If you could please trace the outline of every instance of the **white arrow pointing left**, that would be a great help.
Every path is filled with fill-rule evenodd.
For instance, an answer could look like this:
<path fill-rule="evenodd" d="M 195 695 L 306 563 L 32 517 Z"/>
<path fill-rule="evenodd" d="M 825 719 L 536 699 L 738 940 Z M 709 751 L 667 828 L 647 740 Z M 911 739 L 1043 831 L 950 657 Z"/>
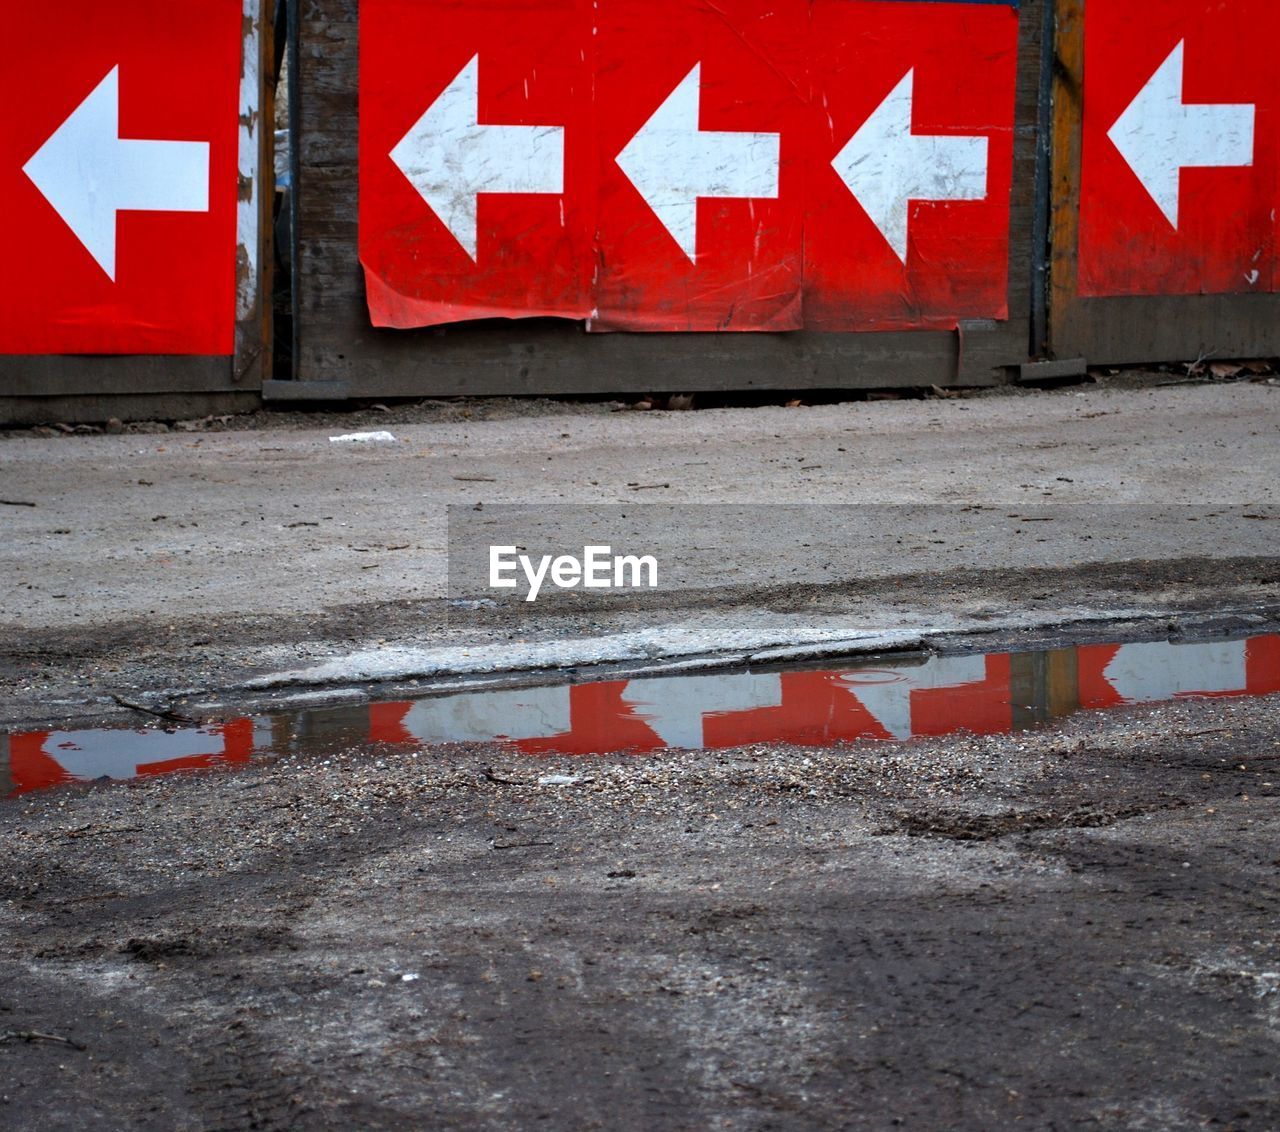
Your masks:
<path fill-rule="evenodd" d="M 903 263 L 907 261 L 910 208 L 911 201 L 943 202 L 983 200 L 988 196 L 989 139 L 979 136 L 913 135 L 914 70 L 909 71 L 831 162 L 834 168 Z"/>
<path fill-rule="evenodd" d="M 1181 169 L 1188 167 L 1247 167 L 1253 165 L 1256 106 L 1247 104 L 1188 105 L 1183 102 L 1185 41 L 1179 43 L 1112 127 L 1107 135 L 1175 230 L 1179 225 Z"/>
<path fill-rule="evenodd" d="M 479 57 L 474 55 L 390 153 L 392 159 L 474 262 L 477 258 L 477 195 L 484 193 L 521 194 L 559 194 L 564 193 L 565 129 L 553 126 L 480 125 L 479 121 Z"/>
<path fill-rule="evenodd" d="M 202 212 L 209 211 L 210 144 L 203 142 L 121 139 L 119 125 L 119 67 L 113 69 L 23 167 L 26 174 L 113 282 L 116 276 L 117 216 L 122 211 Z"/>
<path fill-rule="evenodd" d="M 688 258 L 697 262 L 697 203 L 700 198 L 744 198 L 773 199 L 779 196 L 780 160 L 780 134 L 770 133 L 704 131 L 699 129 L 701 89 L 700 64 L 695 66 L 635 135 L 615 160 Z"/>

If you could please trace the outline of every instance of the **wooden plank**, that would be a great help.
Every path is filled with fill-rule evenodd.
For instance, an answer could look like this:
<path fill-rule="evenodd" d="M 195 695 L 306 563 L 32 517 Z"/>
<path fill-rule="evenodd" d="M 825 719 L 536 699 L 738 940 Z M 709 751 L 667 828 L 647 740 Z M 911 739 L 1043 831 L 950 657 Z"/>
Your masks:
<path fill-rule="evenodd" d="M 1043 358 L 1049 341 L 1048 312 L 1050 269 L 1048 259 L 1050 239 L 1052 184 L 1053 95 L 1056 15 L 1052 0 L 1043 5 L 1041 29 L 1035 180 L 1035 201 L 1033 217 L 1031 298 L 1031 331 L 1029 353 L 1032 358 Z"/>
<path fill-rule="evenodd" d="M 1080 192 L 1084 59 L 1084 0 L 1053 0 L 1058 5 L 1053 74 L 1053 126 L 1051 146 L 1050 295 L 1048 324 L 1050 355 L 1057 357 L 1073 356 L 1072 340 L 1066 332 L 1066 320 L 1077 291 L 1079 206 Z"/>
<path fill-rule="evenodd" d="M 271 243 L 274 182 L 272 154 L 274 138 L 274 0 L 244 0 L 243 33 L 244 54 L 242 68 L 240 110 L 239 192 L 236 273 L 237 296 L 234 377 L 238 386 L 260 385 L 271 374 L 272 312 L 271 306 L 273 257 Z"/>
<path fill-rule="evenodd" d="M 1245 359 L 1280 355 L 1280 295 L 1249 294 L 1245 295 L 1197 295 L 1074 299 L 1060 312 L 1061 342 L 1070 347 L 1066 352 L 1083 356 L 1093 365 L 1175 362 L 1215 359 Z"/>
<path fill-rule="evenodd" d="M 185 392 L 102 394 L 80 392 L 69 396 L 0 397 L 0 425 L 11 426 L 63 423 L 98 423 L 114 417 L 123 421 L 193 419 L 211 415 L 249 413 L 261 406 L 257 391 L 245 392 L 216 391 L 212 392 Z"/>
<path fill-rule="evenodd" d="M 1015 140 L 1011 210 L 1009 281 L 1008 356 L 1002 364 L 1016 365 L 1028 360 L 1028 346 L 1033 305 L 1032 291 L 1035 262 L 1032 246 L 1037 228 L 1036 217 L 1037 198 L 1036 183 L 1040 117 L 1039 109 L 1042 62 L 1041 44 L 1044 27 L 1044 4 L 1053 0 L 1024 0 L 1020 11 L 1015 126 Z"/>
<path fill-rule="evenodd" d="M 294 104 L 299 165 L 295 186 L 297 217 L 295 377 L 304 381 L 347 382 L 353 396 L 399 396 L 634 392 L 650 390 L 826 389 L 995 383 L 1005 379 L 1004 369 L 1027 361 L 1032 295 L 1036 155 L 1044 0 L 1027 0 L 1021 11 L 1008 321 L 979 331 L 861 334 L 670 334 L 588 335 L 576 324 L 541 321 L 497 322 L 408 331 L 377 330 L 369 323 L 357 250 L 358 0 L 308 0 L 299 20 Z"/>
<path fill-rule="evenodd" d="M 10 798 L 15 788 L 15 783 L 12 775 L 11 766 L 10 743 L 7 735 L 0 734 L 0 797 Z"/>
<path fill-rule="evenodd" d="M 1006 355 L 1007 339 L 1002 333 L 967 336 L 962 355 L 960 335 L 899 333 L 855 336 L 835 334 L 703 334 L 587 335 L 582 329 L 548 322 L 466 324 L 424 332 L 371 331 L 364 349 L 350 350 L 340 369 L 328 365 L 314 372 L 340 373 L 352 396 L 497 395 L 662 390 L 699 391 L 734 389 L 832 389 L 941 384 L 990 385 L 1000 380 L 996 370 Z"/>
<path fill-rule="evenodd" d="M 345 382 L 309 382 L 294 380 L 270 380 L 262 384 L 262 397 L 264 401 L 334 401 L 345 400 L 349 394 L 349 388 Z"/>
<path fill-rule="evenodd" d="M 46 396 L 163 393 L 185 393 L 231 391 L 237 390 L 231 358 L 221 357 L 64 356 L 0 357 L 0 397 L 35 397 Z M 246 382 L 245 389 L 253 389 L 252 382 Z"/>

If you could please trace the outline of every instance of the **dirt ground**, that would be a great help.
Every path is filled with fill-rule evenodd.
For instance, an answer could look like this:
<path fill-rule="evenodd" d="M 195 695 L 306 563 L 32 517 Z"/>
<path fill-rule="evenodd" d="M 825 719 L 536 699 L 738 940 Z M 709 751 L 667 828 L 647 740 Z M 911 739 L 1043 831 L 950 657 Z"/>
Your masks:
<path fill-rule="evenodd" d="M 1075 718 L 1029 734 L 812 749 L 763 745 L 727 751 L 531 761 L 499 748 L 317 748 L 238 771 L 69 788 L 0 803 L 0 1126 L 17 1130 L 735 1129 L 1279 1129 L 1280 700 L 1196 700 Z M 924 647 L 944 636 L 1019 648 L 1055 635 L 1165 638 L 1262 631 L 1280 612 L 1275 385 L 1187 385 L 1177 376 L 1079 390 L 859 404 L 612 413 L 606 404 L 454 403 L 123 426 L 108 435 L 35 429 L 2 442 L 0 725 L 140 718 L 111 697 L 189 710 L 203 720 L 277 698 L 413 694 L 442 650 L 532 657 L 548 641 L 608 649 L 645 631 L 652 662 L 892 630 Z M 655 502 L 669 502 L 954 505 L 1020 523 L 1028 508 L 1064 503 L 1106 516 L 1087 536 L 1040 516 L 1017 561 L 994 561 L 983 532 L 942 530 L 877 556 L 858 538 L 825 557 L 787 525 L 741 530 L 740 545 L 765 551 L 734 576 L 608 612 L 554 601 L 518 621 L 500 607 L 457 607 L 446 590 L 445 505 Z M 347 448 L 331 432 L 391 425 L 396 445 Z M 1165 509 L 1130 525 L 1116 503 Z"/>
<path fill-rule="evenodd" d="M 0 871 L 0 1121 L 8 1129 L 711 1129 L 1275 1129 L 1280 1126 L 1280 869 L 1280 702 L 1204 700 L 1078 717 L 1030 734 L 813 750 L 771 747 L 588 760 L 522 760 L 497 748 L 325 750 L 256 768 L 37 794 L 0 806 L 0 835 L 10 867 Z M 569 785 L 538 784 L 549 773 L 573 777 Z M 77 1044 L 25 1039 L 31 1031 Z"/>
<path fill-rule="evenodd" d="M 112 695 L 166 700 L 191 690 L 218 698 L 267 673 L 290 673 L 372 650 L 498 647 L 672 627 L 685 655 L 724 649 L 758 613 L 795 620 L 770 643 L 807 643 L 805 617 L 842 617 L 850 631 L 950 632 L 1068 624 L 1084 611 L 1107 616 L 1275 605 L 1280 522 L 1276 499 L 1280 387 L 1258 382 L 1187 384 L 1173 373 L 1143 386 L 1125 376 L 1057 393 L 1004 391 L 983 397 L 657 412 L 610 412 L 607 405 L 534 402 L 430 403 L 343 414 L 267 414 L 152 434 L 11 436 L 0 452 L 0 725 L 82 717 L 113 708 Z M 450 606 L 446 507 L 537 506 L 559 523 L 560 505 L 710 504 L 780 504 L 725 537 L 722 568 L 708 571 L 701 589 L 664 590 L 657 605 L 633 602 L 599 613 L 538 602 L 538 614 L 517 619 Z M 808 517 L 864 503 L 842 538 L 817 546 Z M 392 430 L 395 444 L 334 445 L 332 435 L 372 427 Z M 947 507 L 939 532 L 912 530 L 912 515 Z M 1018 536 L 1018 515 L 1052 506 L 1058 519 L 1042 514 Z"/>

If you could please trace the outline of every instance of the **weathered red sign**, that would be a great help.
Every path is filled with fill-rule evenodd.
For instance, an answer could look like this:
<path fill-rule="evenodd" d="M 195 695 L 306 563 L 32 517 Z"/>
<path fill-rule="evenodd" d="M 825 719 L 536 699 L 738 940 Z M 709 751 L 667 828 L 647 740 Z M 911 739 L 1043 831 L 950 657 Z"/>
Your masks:
<path fill-rule="evenodd" d="M 564 0 L 519 4 L 504 0 L 433 1 L 379 0 L 361 5 L 360 250 L 375 325 L 407 327 L 492 317 L 589 316 L 596 201 L 594 166 L 581 144 L 592 135 L 590 0 Z"/>
<path fill-rule="evenodd" d="M 599 166 L 600 204 L 596 242 L 599 273 L 594 294 L 593 330 L 792 330 L 802 327 L 803 234 L 809 103 L 807 87 L 807 3 L 736 0 L 726 5 L 665 0 L 613 0 L 600 6 L 596 70 L 597 135 L 592 148 Z"/>
<path fill-rule="evenodd" d="M 844 330 L 955 325 L 963 317 L 1005 317 L 1018 15 L 1009 4 L 867 0 L 536 0 L 364 0 L 361 6 L 360 252 L 374 324 L 408 328 L 491 316 L 584 318 L 593 331 Z"/>
<path fill-rule="evenodd" d="M 67 0 L 55 5 L 8 5 L 5 34 L 13 45 L 0 75 L 0 211 L 6 218 L 6 267 L 0 282 L 0 353 L 12 355 L 96 353 L 229 354 L 234 350 L 240 82 L 242 63 L 242 0 L 203 0 L 198 4 L 163 4 L 150 0 Z"/>
<path fill-rule="evenodd" d="M 1007 318 L 1009 239 L 1018 35 L 1018 11 L 999 4 L 887 3 L 870 0 L 813 0 L 809 58 L 814 84 L 814 135 L 804 242 L 805 326 L 823 330 L 954 327 L 960 318 Z"/>
<path fill-rule="evenodd" d="M 1280 84 L 1271 55 L 1280 34 L 1280 6 L 1269 0 L 1090 0 L 1085 21 L 1085 64 L 1079 248 L 1079 292 L 1086 296 L 1268 292 L 1277 290 L 1277 206 L 1280 202 Z"/>

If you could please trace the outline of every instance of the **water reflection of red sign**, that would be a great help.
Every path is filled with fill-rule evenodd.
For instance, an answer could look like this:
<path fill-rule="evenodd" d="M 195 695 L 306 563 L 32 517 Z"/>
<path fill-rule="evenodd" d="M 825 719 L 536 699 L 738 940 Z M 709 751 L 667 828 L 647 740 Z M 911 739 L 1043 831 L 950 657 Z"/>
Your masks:
<path fill-rule="evenodd" d="M 382 742 L 423 744 L 503 740 L 525 754 L 587 754 L 614 751 L 650 752 L 670 748 L 726 748 L 753 743 L 788 742 L 807 746 L 862 739 L 897 740 L 957 733 L 1002 734 L 1034 721 L 1036 704 L 1097 708 L 1191 697 L 1258 695 L 1280 691 L 1280 636 L 1179 645 L 1164 641 L 1062 650 L 1073 662 L 1065 666 L 1024 664 L 1016 677 L 1017 654 L 933 658 L 922 664 L 872 669 L 715 674 L 616 681 L 471 694 L 371 706 L 371 739 Z"/>
<path fill-rule="evenodd" d="M 1138 703 L 1154 703 L 1178 698 L 1233 697 L 1245 695 L 1264 695 L 1280 691 L 1280 636 L 1264 636 L 1245 641 L 1222 641 L 1175 645 L 1165 642 L 1147 642 L 1118 645 L 1085 646 L 1078 649 L 1079 703 L 1084 708 L 1101 708 Z"/>
<path fill-rule="evenodd" d="M 643 753 L 682 748 L 722 749 L 757 743 L 790 743 L 815 746 L 858 740 L 891 741 L 964 732 L 987 736 L 1011 732 L 1078 708 L 1093 709 L 1182 698 L 1266 695 L 1280 692 L 1280 635 L 1176 645 L 1165 641 L 1069 648 L 1046 654 L 1003 654 L 936 657 L 917 663 L 822 670 L 717 673 L 474 692 L 406 702 L 371 704 L 367 716 L 355 708 L 326 709 L 345 714 L 337 730 L 329 719 L 321 730 L 346 742 L 421 746 L 448 743 L 500 741 L 523 754 Z M 34 732 L 9 736 L 9 773 L 16 794 L 71 782 L 129 778 L 243 762 L 271 747 L 268 719 L 242 719 L 216 727 L 135 731 Z M 314 713 L 300 713 L 300 725 Z"/>
<path fill-rule="evenodd" d="M 10 736 L 10 774 L 17 794 L 74 782 L 90 782 L 104 777 L 119 780 L 249 761 L 255 749 L 254 722 L 248 718 L 204 729 L 146 730 L 39 731 Z"/>

